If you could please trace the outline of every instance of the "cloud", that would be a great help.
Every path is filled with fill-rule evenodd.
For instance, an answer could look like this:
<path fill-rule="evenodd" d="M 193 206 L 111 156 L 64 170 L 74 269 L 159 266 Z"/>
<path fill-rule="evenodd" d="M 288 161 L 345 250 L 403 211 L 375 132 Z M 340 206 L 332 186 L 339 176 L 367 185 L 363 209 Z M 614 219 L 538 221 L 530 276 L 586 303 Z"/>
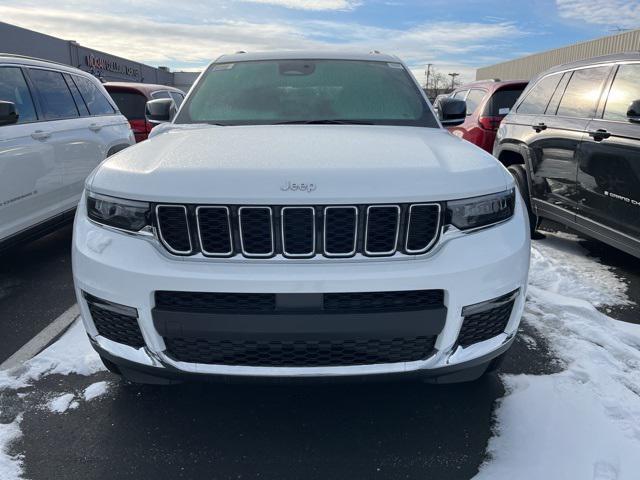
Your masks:
<path fill-rule="evenodd" d="M 176 17 L 166 2 L 148 0 L 150 8 L 132 10 L 128 1 L 112 0 L 107 8 L 102 0 L 67 0 L 66 7 L 49 8 L 45 0 L 11 0 L 4 0 L 4 6 L 0 6 L 0 17 L 4 21 L 62 38 L 73 39 L 86 46 L 145 63 L 170 66 L 175 69 L 201 67 L 222 54 L 238 51 L 345 49 L 363 51 L 379 50 L 399 56 L 417 71 L 428 63 L 434 63 L 441 70 L 461 72 L 464 80 L 472 79 L 475 67 L 483 63 L 480 59 L 489 51 L 498 56 L 501 51 L 508 52 L 515 37 L 527 35 L 511 22 L 495 22 L 491 23 L 438 21 L 424 23 L 405 28 L 378 27 L 355 22 L 322 21 L 303 18 L 293 22 L 271 17 L 260 19 L 246 17 L 232 8 L 237 2 L 222 4 L 232 10 L 206 5 L 197 8 L 198 2 L 186 1 Z M 326 4 L 348 0 L 309 0 Z M 257 0 L 284 3 L 294 0 Z M 153 16 L 147 16 L 147 11 L 153 11 Z"/>
<path fill-rule="evenodd" d="M 561 18 L 571 20 L 615 27 L 628 28 L 638 28 L 640 25 L 640 2 L 636 0 L 556 0 L 557 9 Z"/>
<path fill-rule="evenodd" d="M 321 11 L 324 10 L 353 10 L 361 4 L 359 1 L 353 0 L 239 0 L 245 2 L 273 5 L 292 9 L 303 10 Z"/>

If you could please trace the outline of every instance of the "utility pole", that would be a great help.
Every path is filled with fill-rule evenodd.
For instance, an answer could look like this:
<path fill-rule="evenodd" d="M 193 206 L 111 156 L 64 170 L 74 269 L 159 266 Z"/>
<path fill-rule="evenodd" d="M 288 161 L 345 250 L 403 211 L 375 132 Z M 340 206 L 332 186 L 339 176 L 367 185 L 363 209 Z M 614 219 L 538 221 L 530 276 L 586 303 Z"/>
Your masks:
<path fill-rule="evenodd" d="M 459 74 L 459 73 L 454 72 L 452 73 L 448 73 L 448 75 L 452 77 L 451 86 L 452 91 L 455 87 L 455 77 L 460 75 Z"/>
<path fill-rule="evenodd" d="M 429 63 L 428 65 L 427 63 L 426 73 L 425 71 L 426 77 L 425 89 L 428 93 L 429 85 L 429 81 L 431 66 L 434 64 Z"/>

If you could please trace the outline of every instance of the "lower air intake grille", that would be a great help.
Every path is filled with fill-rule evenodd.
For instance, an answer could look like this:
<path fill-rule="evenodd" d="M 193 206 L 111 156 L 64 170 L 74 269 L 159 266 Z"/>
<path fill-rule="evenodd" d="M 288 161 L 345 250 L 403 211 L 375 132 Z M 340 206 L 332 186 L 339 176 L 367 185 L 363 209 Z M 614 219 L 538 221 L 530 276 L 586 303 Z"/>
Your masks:
<path fill-rule="evenodd" d="M 276 300 L 275 294 L 261 293 L 231 293 L 164 291 L 155 291 L 155 297 L 156 307 L 174 311 L 195 312 L 206 312 L 229 311 L 235 313 L 258 312 L 270 312 L 275 310 Z"/>
<path fill-rule="evenodd" d="M 479 304 L 466 307 L 462 310 L 464 319 L 458 338 L 458 342 L 462 347 L 487 340 L 503 333 L 509 321 L 518 291 L 516 291 L 501 297 Z"/>
<path fill-rule="evenodd" d="M 145 343 L 140 330 L 137 319 L 137 311 L 133 308 L 105 301 L 86 293 L 85 292 L 84 297 L 87 302 L 93 322 L 100 335 L 110 340 L 136 348 L 144 347 Z"/>
<path fill-rule="evenodd" d="M 426 358 L 433 352 L 435 337 L 423 336 L 407 338 L 335 340 L 306 341 L 302 340 L 288 341 L 211 340 L 201 339 L 173 338 L 165 339 L 168 353 L 178 361 L 207 364 L 294 367 L 337 366 L 380 364 L 414 361 Z"/>
<path fill-rule="evenodd" d="M 444 290 L 413 290 L 411 291 L 363 292 L 341 293 L 330 293 L 324 294 L 323 302 L 325 311 L 347 311 L 351 312 L 362 311 L 396 311 L 419 310 L 426 309 L 432 307 L 441 307 L 444 300 Z"/>

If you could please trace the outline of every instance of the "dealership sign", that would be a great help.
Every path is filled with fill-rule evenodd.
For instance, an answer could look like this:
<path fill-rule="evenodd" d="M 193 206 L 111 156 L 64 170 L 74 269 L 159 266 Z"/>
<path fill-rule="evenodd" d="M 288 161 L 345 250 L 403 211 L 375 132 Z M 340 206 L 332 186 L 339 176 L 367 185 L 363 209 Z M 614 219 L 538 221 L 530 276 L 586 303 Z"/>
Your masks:
<path fill-rule="evenodd" d="M 89 54 L 85 56 L 85 62 L 88 66 L 96 69 L 103 70 L 135 78 L 140 78 L 140 69 L 136 66 L 129 66 L 114 60 Z"/>

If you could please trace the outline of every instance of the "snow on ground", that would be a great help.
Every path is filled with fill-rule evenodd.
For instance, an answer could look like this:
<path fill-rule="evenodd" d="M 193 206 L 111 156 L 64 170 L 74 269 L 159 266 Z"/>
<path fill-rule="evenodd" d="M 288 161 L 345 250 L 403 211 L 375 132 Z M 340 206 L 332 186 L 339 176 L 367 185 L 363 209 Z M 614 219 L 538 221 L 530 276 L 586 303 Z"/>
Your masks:
<path fill-rule="evenodd" d="M 84 390 L 83 396 L 85 401 L 90 401 L 107 393 L 108 389 L 108 382 L 104 381 L 100 381 L 92 384 Z"/>
<path fill-rule="evenodd" d="M 12 443 L 21 436 L 20 423 L 22 419 L 22 415 L 18 415 L 11 423 L 0 423 L 0 479 L 7 480 L 21 479 L 22 467 L 23 459 L 19 456 L 13 456 L 6 453 Z"/>
<path fill-rule="evenodd" d="M 31 393 L 36 393 L 30 389 L 33 382 L 47 375 L 58 374 L 64 375 L 75 374 L 88 376 L 105 369 L 100 359 L 91 346 L 81 322 L 76 321 L 59 340 L 20 367 L 12 371 L 0 371 L 0 392 L 22 389 L 16 396 L 27 401 Z M 0 423 L 0 480 L 18 480 L 22 478 L 22 457 L 9 454 L 10 445 L 21 436 L 20 425 L 23 413 L 19 413 L 10 423 Z M 62 413 L 79 406 L 79 400 L 89 401 L 105 393 L 108 388 L 108 382 L 97 382 L 87 387 L 80 396 L 73 393 L 61 394 L 48 400 L 43 407 L 55 413 Z M 4 407 L 0 404 L 1 415 Z"/>
<path fill-rule="evenodd" d="M 70 409 L 76 409 L 79 405 L 78 401 L 74 401 L 75 397 L 73 393 L 67 393 L 55 397 L 47 403 L 47 408 L 51 411 L 55 413 L 63 413 Z"/>
<path fill-rule="evenodd" d="M 527 479 L 587 479 L 606 480 L 640 479 L 640 326 L 619 322 L 596 310 L 595 306 L 630 304 L 626 294 L 626 284 L 610 269 L 585 256 L 575 237 L 570 235 L 549 235 L 547 239 L 533 244 L 528 300 L 523 320 L 547 341 L 551 350 L 564 364 L 565 369 L 559 373 L 545 376 L 525 375 L 504 375 L 502 379 L 508 392 L 497 407 L 495 433 L 488 446 L 489 459 L 481 468 L 476 480 Z"/>

